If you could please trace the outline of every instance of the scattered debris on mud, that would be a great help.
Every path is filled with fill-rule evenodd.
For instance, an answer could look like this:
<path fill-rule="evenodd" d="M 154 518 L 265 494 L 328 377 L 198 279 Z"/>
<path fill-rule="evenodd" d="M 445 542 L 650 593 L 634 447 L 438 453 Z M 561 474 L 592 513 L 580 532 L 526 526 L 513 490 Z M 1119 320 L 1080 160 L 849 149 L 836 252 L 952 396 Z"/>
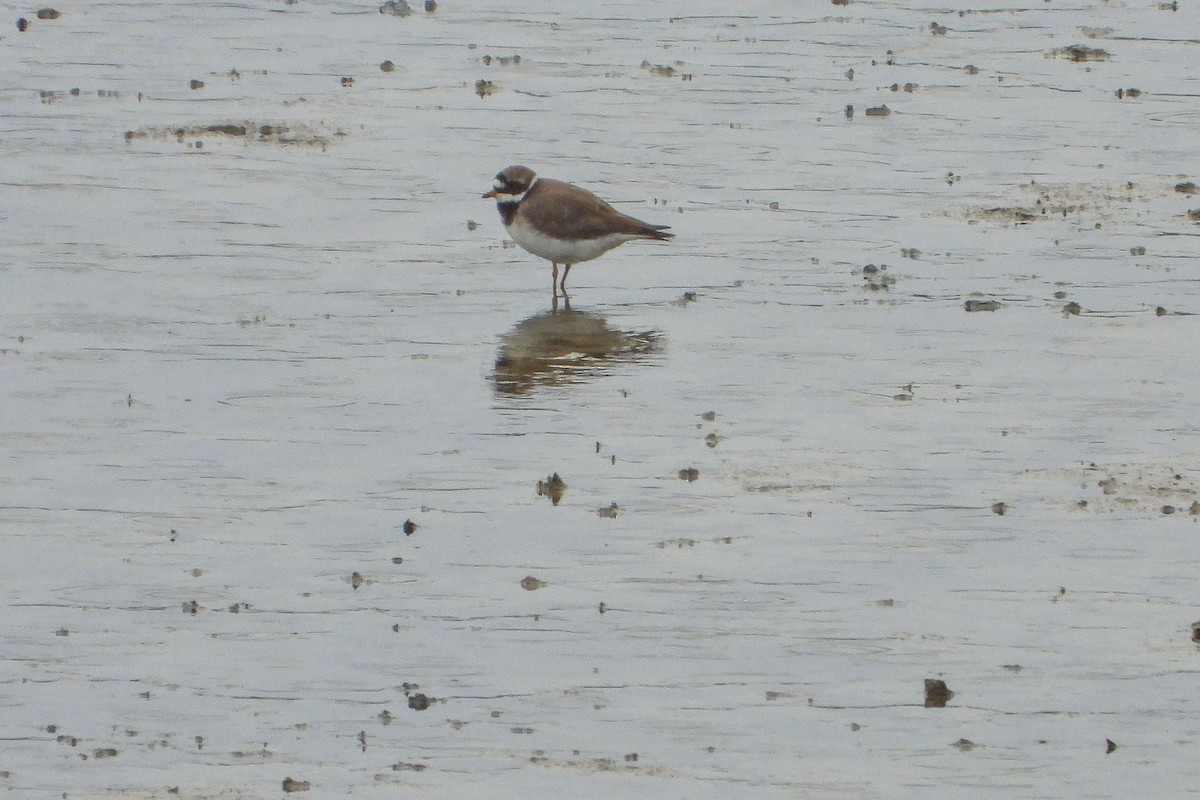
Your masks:
<path fill-rule="evenodd" d="M 315 147 L 324 150 L 332 143 L 346 135 L 342 130 L 328 132 L 320 131 L 303 124 L 258 123 L 245 121 L 183 126 L 154 126 L 133 130 L 125 130 L 124 137 L 126 141 L 175 139 L 179 143 L 192 143 L 209 139 L 290 146 Z"/>
<path fill-rule="evenodd" d="M 1052 49 L 1048 53 L 1049 58 L 1065 58 L 1077 63 L 1109 60 L 1112 57 L 1110 53 L 1100 48 L 1093 48 L 1078 44 L 1065 47 Z"/>

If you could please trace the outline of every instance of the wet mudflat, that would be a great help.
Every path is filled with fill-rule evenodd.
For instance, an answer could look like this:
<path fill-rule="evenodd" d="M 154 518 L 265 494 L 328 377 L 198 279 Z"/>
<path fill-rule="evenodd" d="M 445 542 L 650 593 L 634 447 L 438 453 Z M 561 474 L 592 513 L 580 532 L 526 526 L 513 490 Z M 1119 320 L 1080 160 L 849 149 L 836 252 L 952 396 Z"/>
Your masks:
<path fill-rule="evenodd" d="M 1195 151 L 1200 137 L 1200 26 L 1194 10 L 1169 4 L 999 4 L 973 10 L 848 2 L 797 11 L 779 4 L 439 4 L 436 9 L 275 2 L 240 4 L 119 3 L 13 10 L 1 39 L 1 357 L 7 411 L 0 432 L 2 788 L 12 797 L 518 796 L 704 797 L 1182 797 L 1196 794 L 1198 433 Z M 631 244 L 572 271 L 571 305 L 551 306 L 549 265 L 511 246 L 482 191 L 511 162 L 587 186 L 641 219 L 674 227 L 671 245 Z"/>

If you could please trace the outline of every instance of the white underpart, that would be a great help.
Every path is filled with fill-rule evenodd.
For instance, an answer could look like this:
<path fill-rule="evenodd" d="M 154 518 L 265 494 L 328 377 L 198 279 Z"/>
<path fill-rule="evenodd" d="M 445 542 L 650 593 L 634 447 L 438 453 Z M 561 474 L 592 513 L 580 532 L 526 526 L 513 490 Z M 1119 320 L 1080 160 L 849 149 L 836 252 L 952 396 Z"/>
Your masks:
<path fill-rule="evenodd" d="M 508 233 L 516 243 L 528 252 L 559 264 L 573 264 L 593 259 L 621 244 L 640 237 L 635 235 L 615 233 L 592 239 L 569 241 L 555 239 L 538 231 L 526 223 L 518 214 L 513 224 L 507 227 Z"/>

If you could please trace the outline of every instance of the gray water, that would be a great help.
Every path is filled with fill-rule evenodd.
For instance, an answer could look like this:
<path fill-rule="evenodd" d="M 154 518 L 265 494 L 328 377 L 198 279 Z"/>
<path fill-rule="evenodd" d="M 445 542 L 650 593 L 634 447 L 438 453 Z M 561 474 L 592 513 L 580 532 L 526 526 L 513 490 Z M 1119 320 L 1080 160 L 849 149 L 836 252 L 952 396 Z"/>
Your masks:
<path fill-rule="evenodd" d="M 0 47 L 3 424 L 0 784 L 10 796 L 259 798 L 307 788 L 315 796 L 535 797 L 1183 797 L 1197 794 L 1196 607 L 1197 396 L 1194 193 L 1200 87 L 1196 9 L 1121 2 L 958 7 L 879 4 L 446 3 L 403 17 L 317 0 L 305 2 L 65 4 L 54 21 L 11 7 Z M 633 243 L 572 271 L 571 307 L 551 305 L 549 264 L 511 246 L 484 191 L 511 162 L 586 186 L 635 216 L 674 228 L 671 245 Z M 955 693 L 944 709 L 924 706 L 924 679 L 941 678 Z M 537 487 L 556 473 L 566 485 L 556 504 Z"/>

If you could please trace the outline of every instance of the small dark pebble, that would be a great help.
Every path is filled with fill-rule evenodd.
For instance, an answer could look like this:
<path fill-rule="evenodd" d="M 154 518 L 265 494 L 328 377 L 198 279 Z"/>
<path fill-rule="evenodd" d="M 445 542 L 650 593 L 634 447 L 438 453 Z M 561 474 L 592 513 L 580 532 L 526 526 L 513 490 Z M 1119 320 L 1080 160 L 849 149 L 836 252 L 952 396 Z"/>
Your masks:
<path fill-rule="evenodd" d="M 1072 301 L 1064 305 L 1062 311 L 1065 316 L 1077 316 L 1081 314 L 1082 308 L 1077 302 Z"/>
<path fill-rule="evenodd" d="M 432 13 L 436 11 L 438 7 L 438 3 L 434 0 L 425 0 L 424 5 L 424 10 L 429 13 Z"/>
<path fill-rule="evenodd" d="M 380 65 L 380 69 L 384 72 L 390 72 L 394 71 L 395 67 L 395 63 L 389 60 L 384 60 Z"/>
<path fill-rule="evenodd" d="M 693 467 L 690 467 L 679 470 L 678 475 L 679 479 L 689 482 L 695 482 L 699 477 L 699 470 Z"/>
<path fill-rule="evenodd" d="M 1192 623 L 1191 628 L 1191 638 L 1193 642 L 1200 643 L 1200 621 Z"/>
<path fill-rule="evenodd" d="M 57 19 L 62 15 L 56 9 L 47 7 L 48 8 L 43 8 L 37 11 L 36 15 L 39 20 L 52 20 Z"/>
<path fill-rule="evenodd" d="M 356 590 L 361 587 L 364 582 L 364 578 L 359 572 L 355 571 L 356 572 L 352 572 L 351 579 L 351 584 L 353 589 Z"/>
<path fill-rule="evenodd" d="M 968 312 L 994 311 L 1001 308 L 1001 303 L 994 300 L 979 300 L 969 299 L 964 302 L 964 309 Z"/>
<path fill-rule="evenodd" d="M 346 87 L 352 86 L 354 83 L 354 77 L 342 77 L 340 80 L 341 86 Z"/>
<path fill-rule="evenodd" d="M 870 107 L 865 110 L 865 115 L 869 117 L 884 117 L 889 116 L 892 112 L 885 104 L 878 107 Z"/>
<path fill-rule="evenodd" d="M 924 683 L 925 699 L 925 707 L 930 708 L 941 708 L 945 706 L 954 693 L 948 687 L 945 682 L 939 679 L 925 679 Z"/>
<path fill-rule="evenodd" d="M 412 14 L 412 9 L 405 0 L 388 0 L 379 7 L 379 13 L 401 17 L 405 17 Z"/>
<path fill-rule="evenodd" d="M 538 496 L 545 496 L 549 498 L 553 505 L 558 505 L 562 498 L 567 487 L 565 483 L 557 473 L 554 473 L 543 481 L 538 481 L 536 486 Z"/>
<path fill-rule="evenodd" d="M 282 790 L 287 793 L 307 791 L 311 790 L 311 783 L 308 781 L 301 781 L 295 780 L 290 777 L 286 777 L 282 782 Z"/>
<path fill-rule="evenodd" d="M 418 526 L 413 522 L 407 518 L 402 527 L 403 532 L 406 536 L 410 536 L 417 530 Z"/>
<path fill-rule="evenodd" d="M 997 502 L 991 505 L 991 509 L 994 514 L 1002 516 L 1007 513 L 1008 507 L 1006 503 L 1002 502 Z"/>
<path fill-rule="evenodd" d="M 428 710 L 430 703 L 430 699 L 424 693 L 414 693 L 408 697 L 407 703 L 409 708 L 413 710 L 419 711 Z"/>
<path fill-rule="evenodd" d="M 189 85 L 192 90 L 196 90 L 204 88 L 205 84 L 202 80 L 192 79 L 189 83 Z"/>
<path fill-rule="evenodd" d="M 29 23 L 27 19 L 22 17 L 18 19 L 16 24 L 18 31 L 23 33 L 27 31 L 29 27 Z"/>
<path fill-rule="evenodd" d="M 1106 739 L 1106 755 L 1113 753 L 1117 749 L 1117 745 L 1110 739 Z"/>
<path fill-rule="evenodd" d="M 1191 195 L 1200 192 L 1195 182 L 1189 181 L 1179 183 L 1174 186 L 1175 192 Z"/>

